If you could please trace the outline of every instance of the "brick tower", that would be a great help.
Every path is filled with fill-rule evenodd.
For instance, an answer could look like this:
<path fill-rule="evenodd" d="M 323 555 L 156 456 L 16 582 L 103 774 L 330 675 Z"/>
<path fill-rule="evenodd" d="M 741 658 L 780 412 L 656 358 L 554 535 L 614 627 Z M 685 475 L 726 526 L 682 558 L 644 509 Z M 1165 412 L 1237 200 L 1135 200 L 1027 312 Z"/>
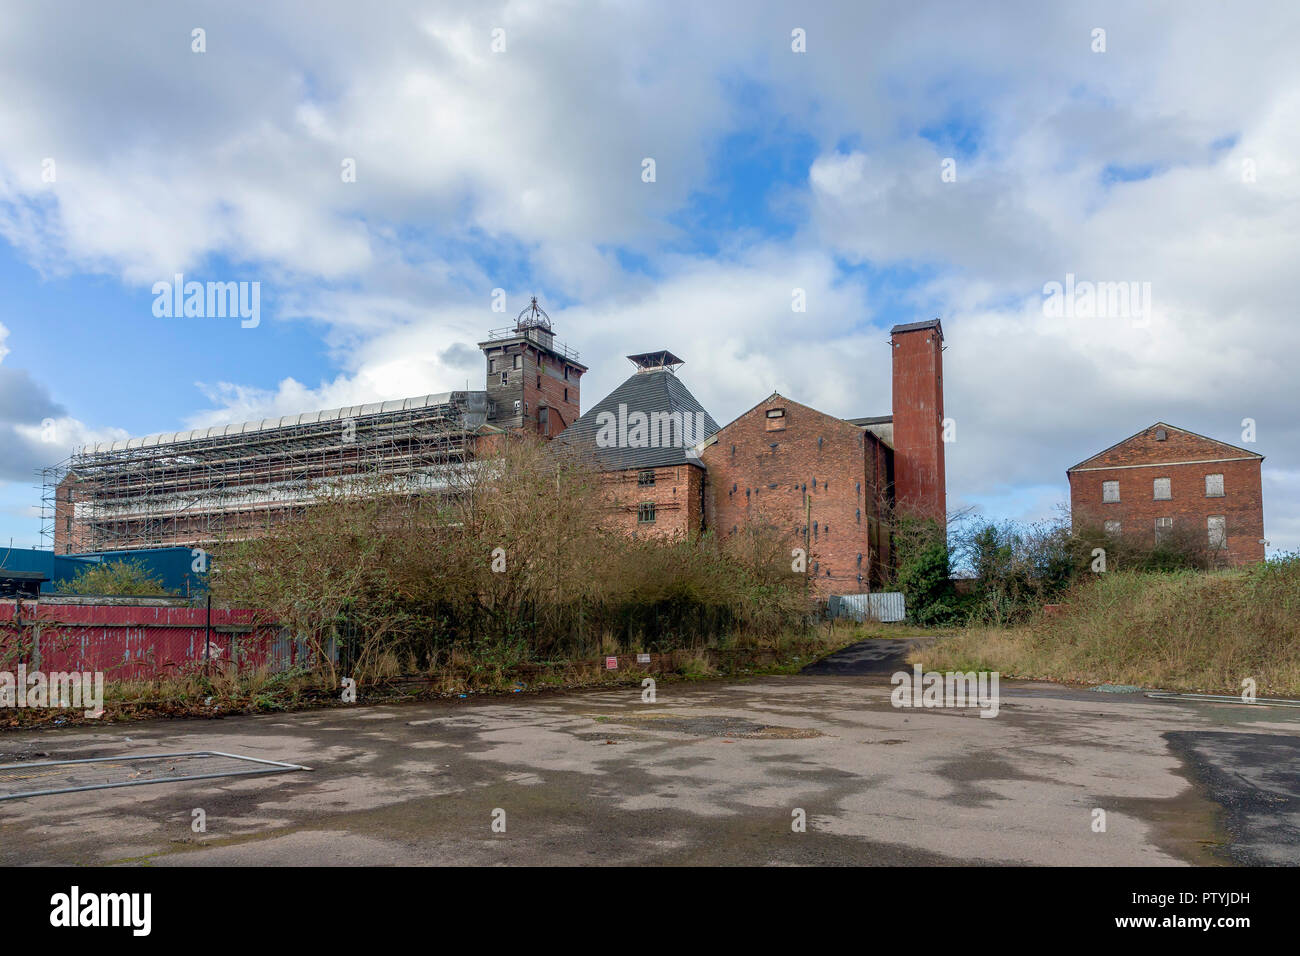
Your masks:
<path fill-rule="evenodd" d="M 528 308 L 521 312 L 514 327 L 490 332 L 488 341 L 478 343 L 487 361 L 486 386 L 489 403 L 488 422 L 504 429 L 528 432 L 550 438 L 559 434 L 580 417 L 580 378 L 588 369 L 578 361 L 578 353 L 555 341 L 551 321 L 533 297 Z"/>
<path fill-rule="evenodd" d="M 943 334 L 939 319 L 894 326 L 891 330 L 892 364 L 892 397 L 895 498 L 901 510 L 944 522 L 946 517 L 945 461 L 942 435 L 944 418 L 942 372 Z"/>

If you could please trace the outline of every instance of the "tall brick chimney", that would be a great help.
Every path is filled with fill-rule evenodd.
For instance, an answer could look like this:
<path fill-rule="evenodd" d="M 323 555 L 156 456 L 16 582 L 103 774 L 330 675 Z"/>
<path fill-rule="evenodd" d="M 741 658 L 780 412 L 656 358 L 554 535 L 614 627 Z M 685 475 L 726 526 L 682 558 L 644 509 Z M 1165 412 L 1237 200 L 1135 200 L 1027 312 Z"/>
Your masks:
<path fill-rule="evenodd" d="M 895 498 L 901 510 L 946 522 L 945 460 L 942 433 L 944 419 L 942 373 L 943 334 L 939 319 L 894 326 L 891 330 L 892 364 L 892 403 Z"/>

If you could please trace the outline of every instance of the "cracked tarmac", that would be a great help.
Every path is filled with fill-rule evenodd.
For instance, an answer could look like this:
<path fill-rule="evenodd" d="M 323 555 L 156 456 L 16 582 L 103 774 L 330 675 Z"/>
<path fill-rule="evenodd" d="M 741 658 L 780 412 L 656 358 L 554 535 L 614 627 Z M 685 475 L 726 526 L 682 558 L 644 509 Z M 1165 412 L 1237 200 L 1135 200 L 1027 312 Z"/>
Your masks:
<path fill-rule="evenodd" d="M 251 865 L 427 864 L 446 865 L 742 864 L 763 865 L 1031 864 L 1107 866 L 1300 862 L 1299 714 L 1282 709 L 1116 697 L 1049 685 L 1003 681 L 1001 711 L 995 719 L 979 719 L 977 709 L 894 709 L 887 676 L 812 674 L 734 681 L 659 684 L 656 704 L 643 704 L 639 687 L 369 706 L 209 721 L 184 720 L 5 734 L 0 740 L 5 763 L 21 752 L 45 752 L 52 761 L 114 754 L 210 750 L 307 765 L 312 772 L 163 784 L 0 801 L 0 863 L 21 864 Z M 206 833 L 190 829 L 195 808 L 206 813 Z M 1093 832 L 1094 808 L 1106 811 L 1106 832 Z M 494 810 L 505 810 L 506 832 L 492 830 Z M 808 831 L 792 832 L 792 818 L 801 808 Z"/>

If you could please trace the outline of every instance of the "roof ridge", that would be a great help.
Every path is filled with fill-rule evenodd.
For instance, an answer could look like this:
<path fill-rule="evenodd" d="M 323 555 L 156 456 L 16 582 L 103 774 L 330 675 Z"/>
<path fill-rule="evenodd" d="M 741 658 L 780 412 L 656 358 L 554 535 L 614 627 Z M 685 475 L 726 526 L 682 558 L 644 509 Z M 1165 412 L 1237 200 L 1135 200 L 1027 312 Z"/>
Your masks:
<path fill-rule="evenodd" d="M 1141 436 L 1155 428 L 1161 427 L 1178 431 L 1191 436 L 1242 452 L 1254 458 L 1264 460 L 1265 456 L 1219 439 L 1197 433 L 1161 420 L 1157 421 L 1140 429 L 1136 432 L 1089 456 L 1066 469 L 1067 474 L 1081 468 L 1088 463 Z"/>

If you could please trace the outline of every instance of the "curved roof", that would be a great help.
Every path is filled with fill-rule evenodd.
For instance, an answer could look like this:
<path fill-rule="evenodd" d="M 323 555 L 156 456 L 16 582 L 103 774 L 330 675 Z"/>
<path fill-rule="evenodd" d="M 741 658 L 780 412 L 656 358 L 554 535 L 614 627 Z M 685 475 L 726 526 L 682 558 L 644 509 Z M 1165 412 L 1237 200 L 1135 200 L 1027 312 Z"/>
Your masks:
<path fill-rule="evenodd" d="M 306 424 L 345 420 L 390 412 L 448 404 L 456 394 L 468 395 L 473 393 L 444 392 L 398 400 L 343 407 L 247 422 L 214 426 L 209 428 L 156 434 L 88 445 L 81 449 L 81 454 L 96 454 L 257 432 Z"/>

